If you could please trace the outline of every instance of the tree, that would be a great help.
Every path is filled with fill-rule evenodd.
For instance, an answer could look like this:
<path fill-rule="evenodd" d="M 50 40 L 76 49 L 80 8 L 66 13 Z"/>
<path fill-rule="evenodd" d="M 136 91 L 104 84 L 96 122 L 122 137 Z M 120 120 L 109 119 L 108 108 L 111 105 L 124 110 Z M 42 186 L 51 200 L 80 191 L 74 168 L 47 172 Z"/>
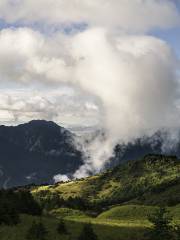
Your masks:
<path fill-rule="evenodd" d="M 172 218 L 168 215 L 168 211 L 163 207 L 159 207 L 152 215 L 148 217 L 149 221 L 153 224 L 153 228 L 152 229 L 148 234 L 148 239 L 159 240 L 168 240 L 173 238 L 173 229 L 171 224 L 172 222 Z"/>
<path fill-rule="evenodd" d="M 14 225 L 15 225 L 19 223 L 20 221 L 19 215 L 17 211 L 16 210 L 13 205 L 12 205 L 8 202 L 0 202 L 0 224 L 11 225 L 9 226 Z"/>
<path fill-rule="evenodd" d="M 27 237 L 26 235 L 27 240 L 46 240 L 46 235 L 47 237 L 48 232 L 45 227 L 41 221 L 39 222 L 37 222 L 33 221 L 33 222 L 27 233 Z"/>
<path fill-rule="evenodd" d="M 80 197 L 72 197 L 70 196 L 65 202 L 64 204 L 69 208 L 82 210 L 86 210 L 87 208 L 86 203 L 84 199 Z"/>
<path fill-rule="evenodd" d="M 97 240 L 98 238 L 96 234 L 94 232 L 91 224 L 85 224 L 79 237 L 78 240 Z"/>
<path fill-rule="evenodd" d="M 15 195 L 12 190 L 0 190 L 0 224 L 11 225 L 15 225 L 19 223 L 20 222 L 19 213 L 17 209 L 15 204 L 16 200 L 15 199 Z"/>
<path fill-rule="evenodd" d="M 177 227 L 176 225 L 174 229 L 175 231 L 175 236 L 176 238 L 174 239 L 179 240 L 180 240 L 180 226 L 178 224 Z"/>
<path fill-rule="evenodd" d="M 60 219 L 60 220 L 57 226 L 57 232 L 60 234 L 68 234 L 68 233 L 65 223 L 63 219 Z"/>
<path fill-rule="evenodd" d="M 29 191 L 20 191 L 16 193 L 17 200 L 17 204 L 16 204 L 18 209 L 20 213 L 34 215 L 40 215 L 42 214 L 42 210 L 40 206 L 35 200 L 32 195 Z"/>

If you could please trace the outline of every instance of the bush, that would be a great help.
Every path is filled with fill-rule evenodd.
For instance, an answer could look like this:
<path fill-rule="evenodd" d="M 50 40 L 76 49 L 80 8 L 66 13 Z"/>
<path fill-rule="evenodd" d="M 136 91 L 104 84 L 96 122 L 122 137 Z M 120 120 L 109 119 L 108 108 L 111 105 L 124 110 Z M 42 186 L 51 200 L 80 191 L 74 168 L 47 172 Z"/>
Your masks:
<path fill-rule="evenodd" d="M 79 240 L 97 240 L 98 238 L 96 234 L 94 232 L 91 224 L 88 224 L 84 225 L 84 226 L 80 235 L 78 239 Z"/>
<path fill-rule="evenodd" d="M 10 204 L 9 203 L 1 202 L 0 203 L 0 224 L 10 225 L 10 226 L 18 224 L 20 221 L 19 215 L 15 208 Z"/>
<path fill-rule="evenodd" d="M 0 193 L 0 224 L 11 225 L 15 225 L 19 223 L 20 222 L 19 213 L 15 203 L 16 203 L 16 199 L 14 193 L 12 191 L 8 190 L 9 191 L 1 190 Z"/>
<path fill-rule="evenodd" d="M 172 226 L 172 218 L 168 215 L 168 211 L 163 207 L 159 207 L 152 215 L 148 217 L 149 221 L 153 224 L 153 228 L 152 229 L 147 235 L 148 239 L 152 240 L 166 240 L 173 239 L 174 232 Z"/>
<path fill-rule="evenodd" d="M 20 191 L 16 193 L 17 197 L 17 207 L 20 213 L 26 214 L 33 215 L 37 216 L 42 214 L 42 210 L 40 206 L 35 200 L 32 195 L 29 191 Z"/>
<path fill-rule="evenodd" d="M 58 224 L 57 227 L 57 232 L 60 234 L 68 234 L 68 231 L 67 231 L 65 223 L 63 219 L 61 219 Z"/>
<path fill-rule="evenodd" d="M 41 221 L 39 222 L 35 222 L 35 220 L 32 224 L 32 225 L 29 229 L 27 233 L 26 239 L 29 240 L 46 240 L 47 238 L 46 239 L 48 232 L 45 227 Z"/>

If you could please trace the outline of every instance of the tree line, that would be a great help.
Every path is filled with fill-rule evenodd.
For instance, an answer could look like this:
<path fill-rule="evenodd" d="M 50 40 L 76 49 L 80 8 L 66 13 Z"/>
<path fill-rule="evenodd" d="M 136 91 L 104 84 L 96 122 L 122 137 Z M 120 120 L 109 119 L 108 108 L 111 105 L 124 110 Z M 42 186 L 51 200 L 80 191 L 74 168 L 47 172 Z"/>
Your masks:
<path fill-rule="evenodd" d="M 88 209 L 90 206 L 80 198 L 70 198 L 65 201 L 55 195 L 53 197 L 53 201 L 47 198 L 47 202 L 42 201 L 45 205 L 40 204 L 40 202 L 36 200 L 28 190 L 22 189 L 20 190 L 0 190 L 0 226 L 2 224 L 11 226 L 20 223 L 20 214 L 26 214 L 36 216 L 41 216 L 43 211 L 43 207 L 49 208 L 60 207 L 66 204 L 67 207 L 72 208 L 80 208 L 81 210 Z M 180 226 L 173 224 L 172 218 L 166 208 L 160 206 L 154 213 L 148 216 L 148 220 L 152 223 L 151 229 L 145 233 L 145 239 L 150 240 L 170 240 L 180 240 Z M 33 221 L 30 227 L 27 232 L 26 239 L 29 240 L 48 240 L 48 231 L 41 218 L 39 221 Z M 81 232 L 77 240 L 97 240 L 98 238 L 91 224 L 84 224 Z M 71 234 L 68 229 L 64 220 L 61 218 L 57 224 L 56 232 L 60 235 L 69 235 L 70 240 Z"/>
<path fill-rule="evenodd" d="M 12 225 L 17 224 L 20 222 L 20 214 L 25 214 L 38 216 L 42 214 L 42 209 L 36 200 L 35 200 L 30 192 L 25 190 L 21 191 L 6 190 L 0 190 L 0 224 Z"/>
<path fill-rule="evenodd" d="M 28 240 L 48 240 L 48 231 L 42 221 L 38 221 L 38 222 L 33 221 L 33 222 L 27 233 L 26 238 Z M 98 238 L 96 234 L 93 229 L 92 225 L 90 223 L 88 224 L 84 224 L 83 228 L 78 237 L 77 240 L 98 240 Z M 73 238 L 75 237 L 70 235 L 72 234 L 69 232 L 63 219 L 60 219 L 58 224 L 57 225 L 56 231 L 59 236 L 66 235 L 70 236 L 69 237 L 70 240 L 71 238 L 72 236 Z"/>

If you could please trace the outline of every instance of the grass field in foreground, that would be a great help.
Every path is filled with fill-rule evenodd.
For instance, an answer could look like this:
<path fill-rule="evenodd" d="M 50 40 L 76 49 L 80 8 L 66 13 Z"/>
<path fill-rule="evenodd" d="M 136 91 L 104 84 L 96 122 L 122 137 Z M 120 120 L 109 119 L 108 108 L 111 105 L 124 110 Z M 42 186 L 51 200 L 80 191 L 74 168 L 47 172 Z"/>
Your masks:
<path fill-rule="evenodd" d="M 94 218 L 89 217 L 82 212 L 81 211 L 64 208 L 58 209 L 51 212 L 52 216 L 46 216 L 42 217 L 41 219 L 44 224 L 49 232 L 47 238 L 49 240 L 76 240 L 80 233 L 84 223 L 88 223 L 91 222 L 99 240 L 144 240 L 144 234 L 151 226 L 147 219 L 147 215 L 151 214 L 155 209 L 155 207 L 132 205 L 127 205 L 123 206 L 119 206 L 113 207 L 107 211 Z M 25 240 L 27 231 L 31 225 L 33 220 L 37 220 L 41 218 L 38 217 L 34 217 L 22 215 L 24 216 L 21 216 L 22 220 L 20 224 L 14 227 L 0 226 L 0 239 L 5 240 Z M 58 221 L 62 216 L 65 220 L 65 221 L 69 234 L 68 236 L 63 236 L 58 235 L 56 229 Z M 173 217 L 176 223 L 180 222 L 180 205 L 175 207 L 169 208 L 170 213 Z"/>
<path fill-rule="evenodd" d="M 135 205 L 124 205 L 120 206 L 115 206 L 110 208 L 109 210 L 105 211 L 95 218 L 91 218 L 81 211 L 65 208 L 61 208 L 51 211 L 51 214 L 58 218 L 58 217 L 62 217 L 68 220 L 85 221 L 89 221 L 97 223 L 102 223 L 106 222 L 113 225 L 113 224 L 118 225 L 124 223 L 127 225 L 130 223 L 136 225 L 140 225 L 149 226 L 150 224 L 148 220 L 148 216 L 152 214 L 152 213 L 158 208 L 153 206 Z M 180 205 L 175 206 L 167 208 L 169 212 L 169 215 L 172 217 L 174 222 L 179 222 L 180 220 Z"/>
<path fill-rule="evenodd" d="M 122 224 L 112 224 L 101 221 L 96 222 L 92 220 L 94 230 L 98 236 L 98 240 L 143 240 L 143 235 L 145 230 L 145 226 L 136 226 L 133 224 L 124 223 Z M 61 236 L 56 232 L 56 228 L 58 221 L 57 219 L 49 217 L 42 217 L 42 221 L 48 230 L 48 234 L 47 239 L 50 240 L 77 240 L 78 237 L 81 231 L 83 226 L 82 222 L 90 222 L 92 219 L 83 219 L 76 221 L 75 219 L 71 220 L 65 220 L 69 235 L 66 236 L 62 235 Z M 22 222 L 15 227 L 11 227 L 1 226 L 0 229 L 0 239 L 5 240 L 26 240 L 26 234 L 28 229 L 31 225 L 33 220 L 39 219 L 39 218 L 27 216 L 22 216 Z"/>

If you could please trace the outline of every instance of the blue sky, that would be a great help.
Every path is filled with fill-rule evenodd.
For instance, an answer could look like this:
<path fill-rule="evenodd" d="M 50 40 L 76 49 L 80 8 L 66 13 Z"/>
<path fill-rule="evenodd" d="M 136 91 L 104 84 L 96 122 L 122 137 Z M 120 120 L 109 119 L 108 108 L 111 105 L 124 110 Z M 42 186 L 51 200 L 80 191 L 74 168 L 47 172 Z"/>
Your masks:
<path fill-rule="evenodd" d="M 180 57 L 180 27 L 175 27 L 177 28 L 173 28 L 168 30 L 158 30 L 154 31 L 151 33 L 152 35 L 162 39 L 169 43 L 169 44 L 173 49 L 176 53 L 179 59 Z"/>
<path fill-rule="evenodd" d="M 159 38 L 163 39 L 167 42 L 169 43 L 169 44 L 173 49 L 176 53 L 179 59 L 180 57 L 180 26 L 176 27 L 175 27 L 171 29 L 165 30 L 157 30 L 152 32 L 151 34 Z M 180 11 L 180 0 L 171 0 L 174 1 L 179 11 Z"/>

